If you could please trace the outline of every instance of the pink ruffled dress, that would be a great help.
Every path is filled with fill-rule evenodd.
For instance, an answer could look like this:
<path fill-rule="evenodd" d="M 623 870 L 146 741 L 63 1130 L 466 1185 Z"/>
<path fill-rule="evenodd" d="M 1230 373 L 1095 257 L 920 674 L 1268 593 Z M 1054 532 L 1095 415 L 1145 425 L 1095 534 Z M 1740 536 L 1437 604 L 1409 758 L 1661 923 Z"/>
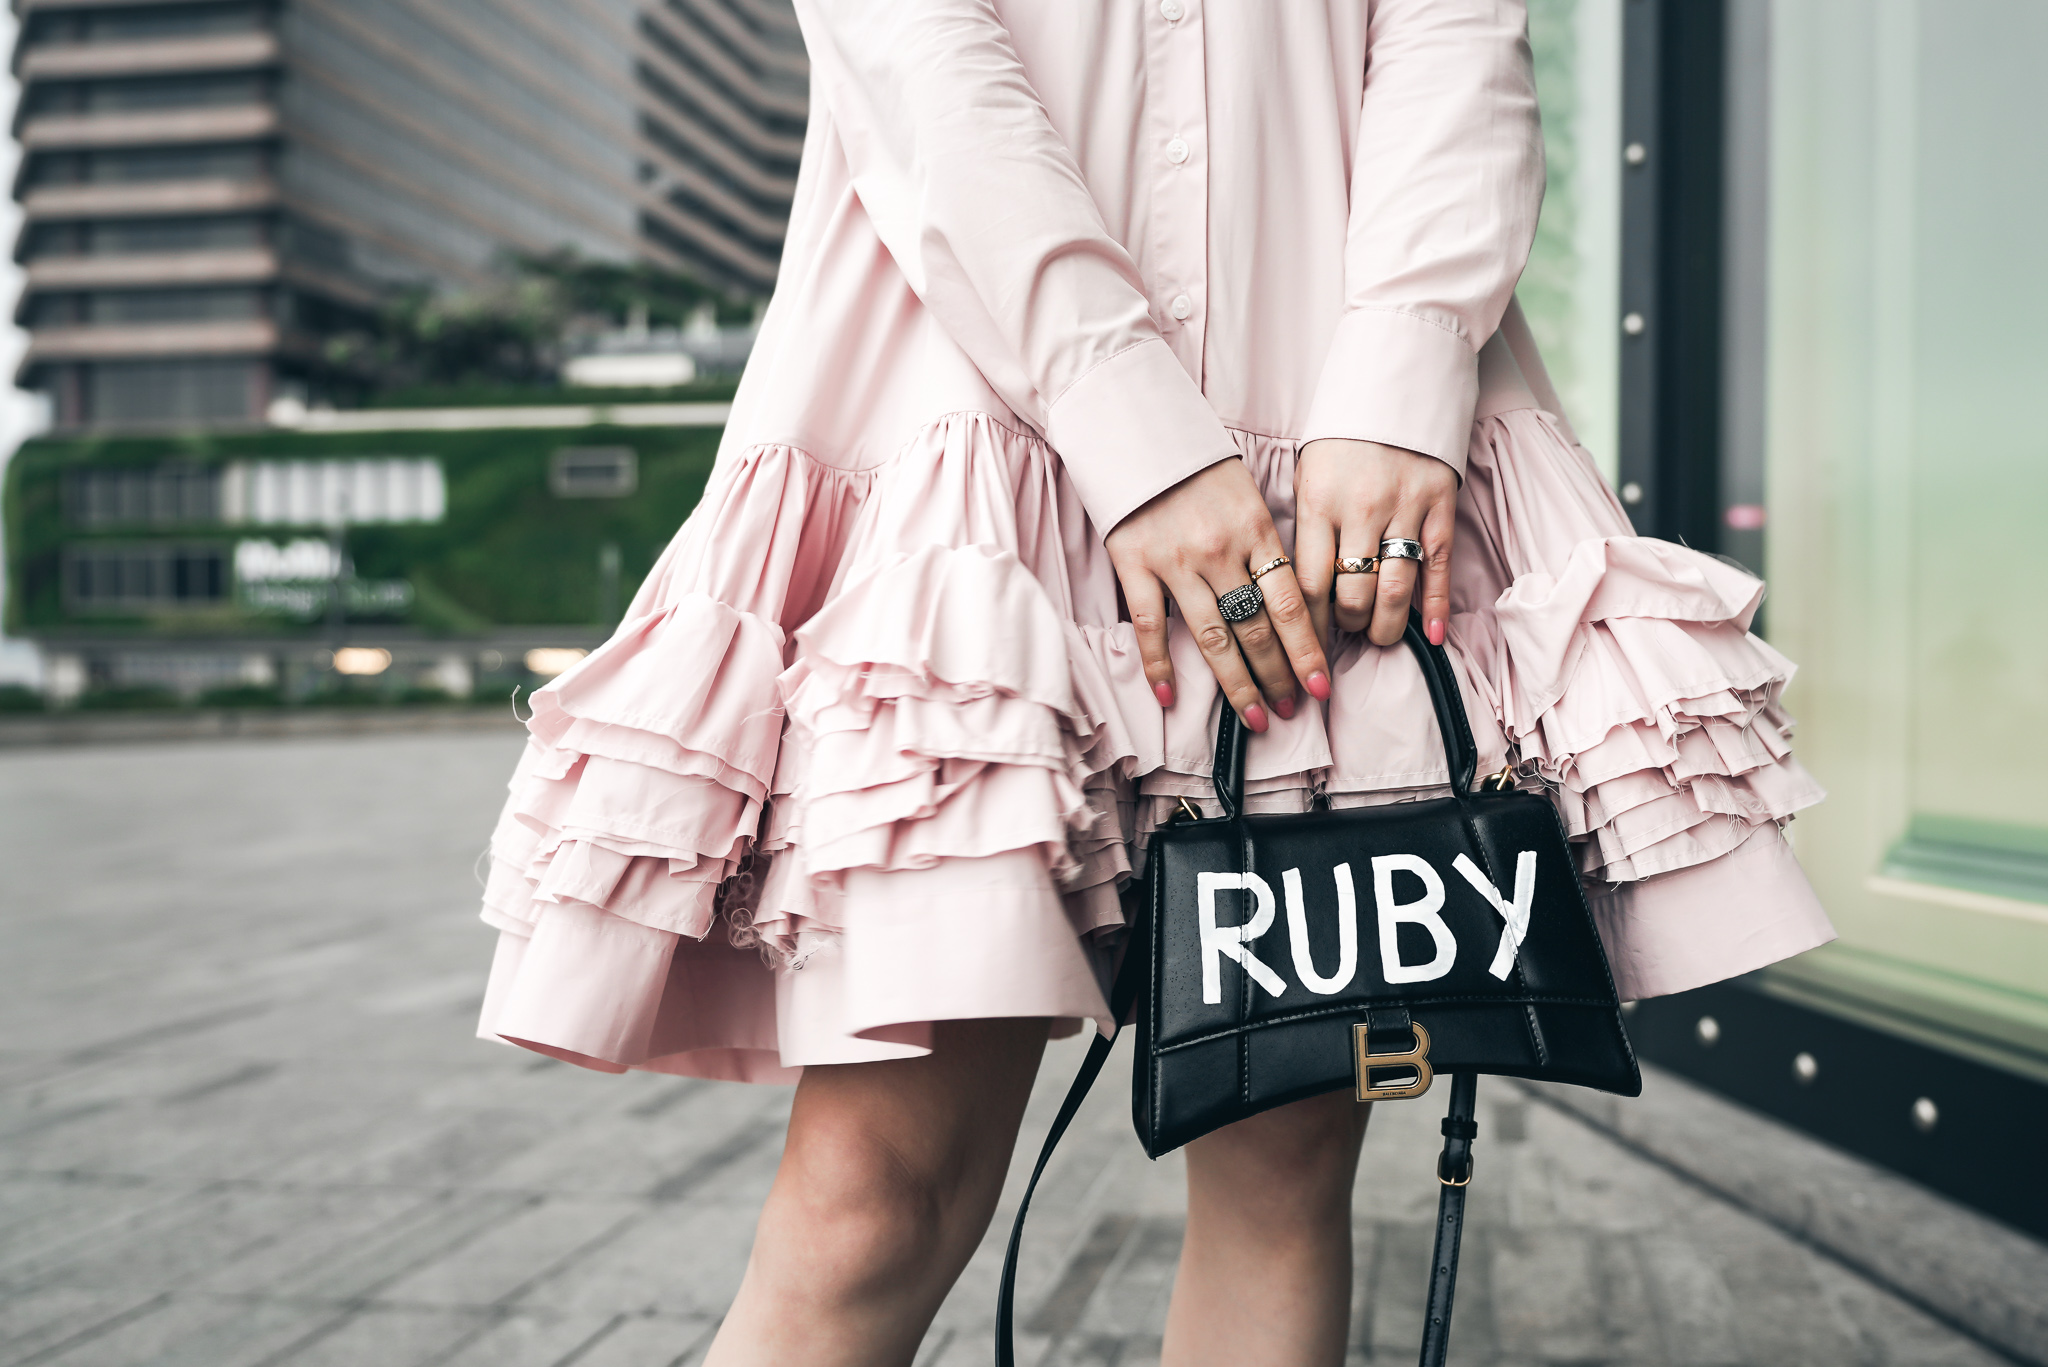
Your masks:
<path fill-rule="evenodd" d="M 479 1033 L 594 1068 L 787 1082 L 805 1065 L 915 1056 L 938 1020 L 1026 1015 L 1109 1026 L 1103 983 L 1124 923 L 1117 895 L 1176 799 L 1206 797 L 1218 693 L 1191 639 L 1174 626 L 1179 702 L 1163 710 L 1148 689 L 1100 535 L 1142 502 L 1218 459 L 1243 459 L 1291 541 L 1295 451 L 1318 436 L 1380 440 L 1442 459 L 1461 470 L 1449 645 L 1488 772 L 1508 765 L 1560 805 L 1624 997 L 1671 993 L 1760 967 L 1833 937 L 1780 827 L 1822 793 L 1791 757 L 1779 697 L 1793 666 L 1747 630 L 1764 588 L 1740 569 L 1637 535 L 1567 424 L 1512 298 L 1541 200 L 1542 164 L 1523 14 L 1508 0 L 1176 0 L 1106 7 L 1093 0 L 799 0 L 813 67 L 813 108 L 781 275 L 703 500 L 644 583 L 611 641 L 534 695 L 530 740 L 494 838 L 484 918 L 501 932 Z M 1415 800 L 1447 782 L 1427 697 L 1409 656 L 1346 637 L 1334 653 L 1333 694 L 1253 742 L 1248 787 L 1261 810 Z"/>

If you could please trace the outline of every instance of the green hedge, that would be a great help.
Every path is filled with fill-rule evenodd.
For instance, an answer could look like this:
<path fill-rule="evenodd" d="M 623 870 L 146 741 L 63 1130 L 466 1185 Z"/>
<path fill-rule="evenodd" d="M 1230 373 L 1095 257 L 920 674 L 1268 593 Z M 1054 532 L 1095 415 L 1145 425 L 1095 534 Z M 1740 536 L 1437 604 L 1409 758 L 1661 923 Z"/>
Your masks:
<path fill-rule="evenodd" d="M 67 616 L 59 594 L 62 546 L 100 540 L 131 543 L 153 539 L 232 544 L 245 536 L 279 539 L 318 534 L 318 528 L 143 527 L 90 531 L 66 525 L 61 501 L 64 473 L 80 467 L 151 466 L 171 460 L 213 465 L 237 459 L 373 456 L 437 457 L 449 490 L 446 518 L 435 525 L 362 526 L 349 532 L 349 548 L 361 579 L 408 579 L 416 592 L 405 623 L 438 634 L 458 635 L 511 626 L 603 625 L 599 551 L 608 541 L 621 549 L 620 608 L 700 497 L 717 452 L 719 429 L 597 426 L 588 428 L 356 434 L 259 433 L 31 440 L 7 464 L 4 504 L 9 577 L 5 619 L 11 632 L 44 636 L 79 630 L 164 634 L 309 635 L 322 627 L 224 605 L 220 609 L 167 611 L 143 617 Z M 626 498 L 559 499 L 548 490 L 550 454 L 564 446 L 629 446 L 638 453 L 638 491 Z"/>

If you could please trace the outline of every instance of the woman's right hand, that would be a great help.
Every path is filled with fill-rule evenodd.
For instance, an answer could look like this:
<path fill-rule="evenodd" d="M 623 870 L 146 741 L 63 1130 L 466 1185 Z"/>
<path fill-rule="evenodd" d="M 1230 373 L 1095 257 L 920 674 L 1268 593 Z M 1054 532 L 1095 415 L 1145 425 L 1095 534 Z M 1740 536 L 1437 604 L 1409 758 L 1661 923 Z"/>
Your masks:
<path fill-rule="evenodd" d="M 1216 602 L 1222 594 L 1252 582 L 1251 572 L 1285 553 L 1259 489 L 1240 459 L 1219 461 L 1157 495 L 1121 521 L 1104 539 L 1134 626 L 1145 673 L 1163 707 L 1174 704 L 1174 673 L 1168 650 L 1167 598 L 1178 607 L 1231 706 L 1255 733 L 1270 725 L 1261 697 L 1284 718 L 1293 716 L 1298 679 L 1318 701 L 1329 698 L 1328 665 L 1291 565 L 1269 572 L 1258 581 L 1266 605 L 1256 617 L 1234 625 L 1225 621 Z"/>

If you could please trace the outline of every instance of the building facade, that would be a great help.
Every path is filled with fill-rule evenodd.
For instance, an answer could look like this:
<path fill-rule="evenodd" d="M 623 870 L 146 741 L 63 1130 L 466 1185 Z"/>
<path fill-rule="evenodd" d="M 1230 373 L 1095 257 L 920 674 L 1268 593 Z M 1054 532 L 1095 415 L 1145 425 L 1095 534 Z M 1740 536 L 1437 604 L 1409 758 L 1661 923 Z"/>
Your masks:
<path fill-rule="evenodd" d="M 14 130 L 24 152 L 14 191 L 26 219 L 15 249 L 27 275 L 16 317 L 32 337 L 18 382 L 49 394 L 59 429 L 255 423 L 277 396 L 346 397 L 352 376 L 327 359 L 326 340 L 365 322 L 395 287 L 485 285 L 508 253 L 572 251 L 588 259 L 651 262 L 736 293 L 766 293 L 774 278 L 805 125 L 808 65 L 786 0 L 15 0 L 22 24 L 13 63 L 23 90 Z"/>

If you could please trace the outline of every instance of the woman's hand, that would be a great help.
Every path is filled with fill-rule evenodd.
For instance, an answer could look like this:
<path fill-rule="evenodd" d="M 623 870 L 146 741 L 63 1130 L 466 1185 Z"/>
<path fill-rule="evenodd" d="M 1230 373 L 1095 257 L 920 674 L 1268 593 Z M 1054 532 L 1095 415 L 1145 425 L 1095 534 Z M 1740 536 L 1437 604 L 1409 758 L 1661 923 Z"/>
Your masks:
<path fill-rule="evenodd" d="M 1316 625 L 1290 568 L 1282 566 L 1258 579 L 1266 607 L 1252 619 L 1232 625 L 1224 620 L 1216 601 L 1220 595 L 1252 582 L 1252 572 L 1285 553 L 1258 486 L 1239 459 L 1215 463 L 1151 499 L 1117 525 L 1105 539 L 1135 630 L 1146 675 L 1163 707 L 1174 703 L 1173 670 L 1167 647 L 1167 597 L 1176 604 L 1231 705 L 1255 733 L 1270 725 L 1260 695 L 1284 718 L 1293 716 L 1298 678 L 1318 701 L 1329 698 L 1328 670 Z"/>
<path fill-rule="evenodd" d="M 1453 467 L 1432 457 L 1374 442 L 1331 438 L 1312 441 L 1300 450 L 1296 478 L 1296 568 L 1321 640 L 1327 638 L 1334 580 L 1334 616 L 1341 630 L 1366 632 L 1374 645 L 1391 646 L 1401 640 L 1420 575 L 1419 609 L 1430 642 L 1443 643 L 1450 610 L 1450 561 L 1458 480 Z M 1424 559 L 1384 560 L 1376 574 L 1335 573 L 1335 559 L 1377 557 L 1382 539 L 1407 538 L 1422 543 Z"/>

